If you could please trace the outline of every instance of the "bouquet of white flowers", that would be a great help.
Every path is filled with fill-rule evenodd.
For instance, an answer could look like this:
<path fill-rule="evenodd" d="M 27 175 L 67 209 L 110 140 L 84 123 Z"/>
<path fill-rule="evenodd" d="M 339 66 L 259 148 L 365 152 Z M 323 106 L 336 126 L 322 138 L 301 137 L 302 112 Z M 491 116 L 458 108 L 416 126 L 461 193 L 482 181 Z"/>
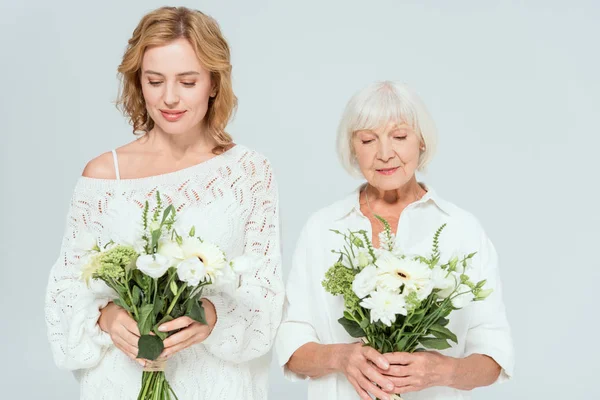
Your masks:
<path fill-rule="evenodd" d="M 90 286 L 90 279 L 102 281 L 115 292 L 113 302 L 127 311 L 137 323 L 141 335 L 138 342 L 138 358 L 157 361 L 148 364 L 144 370 L 138 400 L 170 400 L 172 395 L 178 399 L 164 376 L 164 360 L 157 360 L 164 348 L 163 340 L 171 334 L 159 331 L 158 327 L 162 324 L 182 316 L 187 316 L 196 321 L 206 324 L 203 308 L 200 299 L 204 286 L 235 278 L 234 263 L 226 261 L 225 254 L 215 245 L 197 237 L 193 225 L 188 232 L 178 232 L 174 227 L 176 220 L 176 211 L 172 204 L 164 208 L 160 193 L 156 192 L 156 207 L 151 211 L 147 200 L 142 213 L 139 236 L 125 243 L 110 242 L 101 250 L 93 237 L 87 237 L 86 262 L 82 269 L 82 279 Z"/>
<path fill-rule="evenodd" d="M 396 352 L 414 352 L 424 348 L 442 350 L 451 347 L 448 340 L 457 343 L 457 337 L 445 326 L 450 322 L 447 318 L 452 311 L 462 308 L 472 301 L 483 301 L 493 290 L 483 290 L 485 280 L 473 284 L 468 275 L 470 262 L 475 253 L 454 257 L 443 264 L 440 259 L 439 238 L 446 224 L 442 225 L 433 236 L 432 253 L 428 256 L 403 254 L 394 247 L 394 236 L 387 221 L 377 216 L 386 229 L 380 234 L 380 248 L 374 249 L 366 231 L 333 232 L 343 236 L 345 243 L 343 249 L 331 251 L 339 255 L 339 259 L 327 272 L 322 284 L 326 291 L 334 295 L 343 295 L 345 308 L 342 318 L 338 320 L 352 337 L 358 338 L 381 353 Z"/>

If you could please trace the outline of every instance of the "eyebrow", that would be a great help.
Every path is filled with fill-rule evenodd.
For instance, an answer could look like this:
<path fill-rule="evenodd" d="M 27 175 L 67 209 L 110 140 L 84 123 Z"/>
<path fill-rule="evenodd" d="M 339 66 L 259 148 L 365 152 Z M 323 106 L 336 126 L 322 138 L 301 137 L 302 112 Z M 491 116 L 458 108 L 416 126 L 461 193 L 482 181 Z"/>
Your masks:
<path fill-rule="evenodd" d="M 193 71 L 185 71 L 187 72 L 178 73 L 177 76 L 182 76 L 199 75 L 199 72 Z M 149 70 L 144 71 L 145 75 L 146 74 L 158 75 L 163 77 L 165 76 L 161 73 L 155 71 Z"/>

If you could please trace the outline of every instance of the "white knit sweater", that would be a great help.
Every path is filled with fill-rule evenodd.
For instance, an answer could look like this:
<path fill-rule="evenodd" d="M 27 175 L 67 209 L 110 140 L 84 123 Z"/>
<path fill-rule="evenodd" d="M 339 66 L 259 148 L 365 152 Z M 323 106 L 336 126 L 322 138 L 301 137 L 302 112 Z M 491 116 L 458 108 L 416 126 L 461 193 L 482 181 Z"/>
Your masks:
<path fill-rule="evenodd" d="M 255 265 L 241 276 L 238 287 L 228 291 L 207 288 L 204 295 L 215 305 L 218 321 L 210 336 L 202 343 L 182 351 L 169 358 L 165 374 L 180 399 L 232 399 L 259 400 L 267 398 L 269 352 L 280 320 L 284 293 L 281 274 L 280 238 L 278 212 L 278 193 L 271 166 L 265 157 L 238 144 L 228 151 L 205 162 L 176 172 L 141 179 L 110 180 L 81 177 L 77 183 L 68 216 L 66 230 L 59 257 L 51 271 L 47 291 L 45 309 L 48 335 L 55 361 L 59 367 L 73 371 L 80 383 L 81 399 L 136 399 L 141 383 L 142 367 L 114 346 L 109 336 L 98 328 L 99 309 L 105 306 L 110 299 L 102 290 L 87 287 L 79 278 L 82 254 L 78 249 L 78 233 L 91 230 L 101 245 L 119 236 L 119 227 L 133 218 L 141 218 L 141 210 L 145 202 L 155 205 L 156 190 L 176 208 L 179 221 L 196 226 L 196 233 L 204 239 L 219 245 L 230 258 L 246 254 L 257 256 Z"/>

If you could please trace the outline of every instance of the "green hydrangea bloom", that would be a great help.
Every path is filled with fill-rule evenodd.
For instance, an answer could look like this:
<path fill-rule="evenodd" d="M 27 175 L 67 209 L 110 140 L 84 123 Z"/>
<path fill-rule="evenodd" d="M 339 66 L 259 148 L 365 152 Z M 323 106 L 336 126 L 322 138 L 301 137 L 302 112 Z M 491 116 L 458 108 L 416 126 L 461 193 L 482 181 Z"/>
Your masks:
<path fill-rule="evenodd" d="M 360 300 L 352 290 L 352 283 L 356 274 L 358 271 L 345 267 L 341 262 L 337 262 L 328 270 L 322 283 L 325 290 L 333 295 L 342 295 L 344 299 L 346 309 L 350 311 L 358 309 L 359 307 Z"/>
<path fill-rule="evenodd" d="M 133 248 L 126 246 L 120 246 L 120 245 L 100 254 L 98 260 L 100 266 L 94 274 L 94 277 L 107 280 L 119 280 L 125 276 L 125 268 L 139 256 Z"/>

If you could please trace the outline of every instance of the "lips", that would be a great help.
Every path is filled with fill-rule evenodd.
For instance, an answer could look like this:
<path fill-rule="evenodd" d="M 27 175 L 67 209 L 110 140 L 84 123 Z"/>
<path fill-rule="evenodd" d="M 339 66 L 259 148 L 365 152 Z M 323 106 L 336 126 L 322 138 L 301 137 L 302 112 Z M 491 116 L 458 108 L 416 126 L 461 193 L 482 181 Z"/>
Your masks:
<path fill-rule="evenodd" d="M 172 110 L 160 110 L 161 113 L 164 119 L 170 122 L 174 122 L 177 121 L 182 118 L 186 111 Z"/>
<path fill-rule="evenodd" d="M 376 171 L 381 174 L 384 175 L 391 175 L 397 171 L 399 167 L 393 167 L 395 168 L 391 168 L 377 169 Z"/>

